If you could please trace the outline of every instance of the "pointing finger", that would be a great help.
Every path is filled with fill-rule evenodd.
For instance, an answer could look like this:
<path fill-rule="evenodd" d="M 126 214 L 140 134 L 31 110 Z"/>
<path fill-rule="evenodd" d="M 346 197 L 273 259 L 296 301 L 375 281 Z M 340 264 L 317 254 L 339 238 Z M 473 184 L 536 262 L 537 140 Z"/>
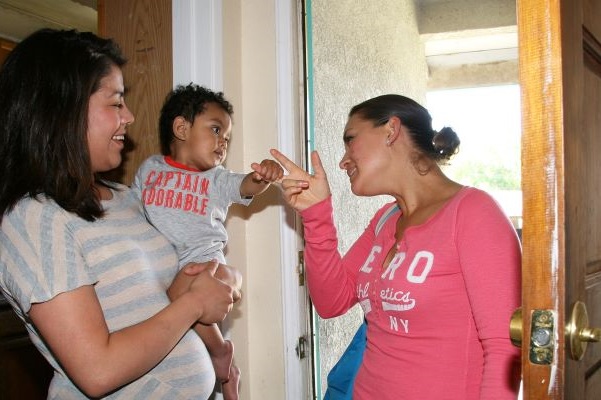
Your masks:
<path fill-rule="evenodd" d="M 301 170 L 301 168 L 297 166 L 294 162 L 289 159 L 283 154 L 277 150 L 275 149 L 271 149 L 270 152 L 273 157 L 287 170 L 291 172 L 295 170 Z"/>
<path fill-rule="evenodd" d="M 325 174 L 325 170 L 324 169 L 319 155 L 317 151 L 315 149 L 311 154 L 311 161 L 314 172 L 319 175 L 320 174 Z"/>

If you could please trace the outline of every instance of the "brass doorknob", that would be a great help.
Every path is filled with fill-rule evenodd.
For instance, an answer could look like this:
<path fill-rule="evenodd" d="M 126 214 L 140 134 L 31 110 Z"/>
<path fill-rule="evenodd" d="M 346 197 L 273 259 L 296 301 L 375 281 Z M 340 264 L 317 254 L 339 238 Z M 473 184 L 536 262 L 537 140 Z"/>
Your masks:
<path fill-rule="evenodd" d="M 581 360 L 584 356 L 588 343 L 601 341 L 601 328 L 593 328 L 589 327 L 589 319 L 585 303 L 578 301 L 573 306 L 571 315 L 565 329 L 565 340 L 569 350 L 569 356 L 575 361 Z M 530 343 L 531 361 L 536 362 L 542 360 L 547 362 L 548 356 L 544 352 L 553 346 L 552 341 L 552 311 L 534 310 L 533 315 Z M 510 337 L 512 344 L 518 347 L 522 347 L 523 320 L 521 307 L 514 311 L 510 321 Z"/>
<path fill-rule="evenodd" d="M 566 328 L 565 332 L 566 342 L 569 346 L 571 358 L 578 361 L 582 359 L 586 350 L 587 343 L 592 342 L 597 342 L 601 341 L 601 328 L 589 328 L 589 322 L 588 315 L 585 304 L 578 300 L 574 305 L 572 310 L 572 314 Z"/>
<path fill-rule="evenodd" d="M 521 347 L 522 341 L 523 322 L 522 313 L 522 307 L 516 309 L 512 315 L 510 322 L 510 339 L 513 345 L 517 347 Z"/>

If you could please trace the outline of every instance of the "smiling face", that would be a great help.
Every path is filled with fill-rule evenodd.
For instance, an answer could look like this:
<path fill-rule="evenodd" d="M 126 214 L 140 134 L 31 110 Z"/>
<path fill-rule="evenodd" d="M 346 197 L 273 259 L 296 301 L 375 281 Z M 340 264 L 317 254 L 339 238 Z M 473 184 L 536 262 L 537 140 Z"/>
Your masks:
<path fill-rule="evenodd" d="M 101 79 L 99 88 L 89 99 L 87 136 L 92 170 L 94 173 L 109 171 L 119 166 L 122 160 L 122 152 L 124 145 L 124 140 L 126 132 L 126 126 L 134 121 L 134 116 L 127 107 L 124 100 L 124 89 L 122 73 L 119 67 L 113 66 L 109 74 Z"/>
<path fill-rule="evenodd" d="M 191 168 L 204 171 L 220 165 L 225 161 L 232 128 L 232 121 L 230 115 L 216 103 L 207 103 L 202 113 L 197 114 L 192 124 L 179 117 L 174 122 L 174 129 L 176 133 L 175 145 L 172 154 L 174 160 Z"/>
<path fill-rule="evenodd" d="M 357 195 L 368 196 L 382 194 L 381 184 L 383 175 L 386 171 L 386 167 L 390 165 L 387 160 L 389 159 L 388 148 L 386 140 L 390 133 L 386 124 L 375 128 L 373 122 L 361 118 L 357 113 L 348 119 L 343 136 L 343 140 L 345 144 L 345 153 L 339 165 L 341 169 L 345 169 L 350 180 L 352 192 Z"/>

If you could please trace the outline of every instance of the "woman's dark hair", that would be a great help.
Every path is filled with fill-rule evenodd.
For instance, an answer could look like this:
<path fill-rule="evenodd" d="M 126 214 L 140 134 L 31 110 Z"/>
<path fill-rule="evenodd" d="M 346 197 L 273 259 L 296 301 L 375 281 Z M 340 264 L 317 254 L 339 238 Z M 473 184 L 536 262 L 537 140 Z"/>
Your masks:
<path fill-rule="evenodd" d="M 196 116 L 204 111 L 207 104 L 212 103 L 216 104 L 224 110 L 231 117 L 233 113 L 233 107 L 224 97 L 223 92 L 215 92 L 210 89 L 191 83 L 187 85 L 179 85 L 167 95 L 161 110 L 159 120 L 159 136 L 162 154 L 165 155 L 170 155 L 171 151 L 170 147 L 174 138 L 173 125 L 175 118 L 180 116 L 193 125 Z"/>
<path fill-rule="evenodd" d="M 375 127 L 381 126 L 387 123 L 391 117 L 396 116 L 407 129 L 415 146 L 421 154 L 437 162 L 445 163 L 458 151 L 460 140 L 452 128 L 446 126 L 437 133 L 432 127 L 432 119 L 427 109 L 415 101 L 402 95 L 388 94 L 370 99 L 354 106 L 349 113 L 349 117 L 356 115 L 368 121 L 372 121 Z"/>
<path fill-rule="evenodd" d="M 92 33 L 69 30 L 42 29 L 32 34 L 16 46 L 6 59 L 0 71 L 0 163 L 2 170 L 0 182 L 0 219 L 24 196 L 44 195 L 52 199 L 64 209 L 90 221 L 103 216 L 103 211 L 94 189 L 94 183 L 98 179 L 92 171 L 87 137 L 89 99 L 99 88 L 101 79 L 107 76 L 113 66 L 122 67 L 126 61 L 115 41 L 98 37 Z"/>

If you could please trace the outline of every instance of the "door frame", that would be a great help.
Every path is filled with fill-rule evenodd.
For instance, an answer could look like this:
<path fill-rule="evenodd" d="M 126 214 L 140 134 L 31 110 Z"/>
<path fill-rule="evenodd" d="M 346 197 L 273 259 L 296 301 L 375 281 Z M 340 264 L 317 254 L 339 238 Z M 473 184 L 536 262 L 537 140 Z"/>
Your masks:
<path fill-rule="evenodd" d="M 299 274 L 304 275 L 304 270 L 299 259 L 299 251 L 303 248 L 297 215 L 290 207 L 280 207 L 280 232 L 282 275 L 283 326 L 285 349 L 285 384 L 286 400 L 313 399 L 312 388 L 312 363 L 310 315 L 307 305 L 309 301 L 306 286 L 299 286 Z M 305 76 L 298 71 L 302 71 L 302 38 L 299 27 L 301 11 L 299 3 L 293 0 L 285 1 L 275 0 L 276 55 L 277 85 L 278 90 L 277 101 L 278 148 L 285 154 L 294 155 L 302 160 L 304 151 L 302 138 L 296 137 L 289 132 L 297 132 L 303 136 L 306 129 L 295 129 L 302 116 L 302 106 L 305 96 L 303 92 L 299 93 L 296 88 L 303 86 L 293 79 L 300 75 L 302 81 Z M 306 340 L 305 359 L 300 359 L 298 355 L 299 340 L 302 336 Z"/>
<path fill-rule="evenodd" d="M 546 18 L 547 14 L 558 15 L 548 0 L 532 1 L 517 0 L 519 58 L 519 77 L 522 102 L 522 172 L 523 218 L 522 241 L 523 245 L 522 268 L 522 370 L 524 399 L 560 399 L 563 391 L 563 377 L 564 353 L 557 345 L 564 342 L 564 301 L 565 267 L 563 257 L 565 253 L 563 157 L 561 86 L 555 80 L 544 77 L 561 77 L 560 21 L 556 18 Z M 532 310 L 547 310 L 554 315 L 555 323 L 553 329 L 555 347 L 551 353 L 554 361 L 549 365 L 531 363 L 529 351 L 532 319 Z M 546 179 L 541 179 L 541 171 L 547 171 Z M 542 37 L 549 38 L 543 42 Z"/>

